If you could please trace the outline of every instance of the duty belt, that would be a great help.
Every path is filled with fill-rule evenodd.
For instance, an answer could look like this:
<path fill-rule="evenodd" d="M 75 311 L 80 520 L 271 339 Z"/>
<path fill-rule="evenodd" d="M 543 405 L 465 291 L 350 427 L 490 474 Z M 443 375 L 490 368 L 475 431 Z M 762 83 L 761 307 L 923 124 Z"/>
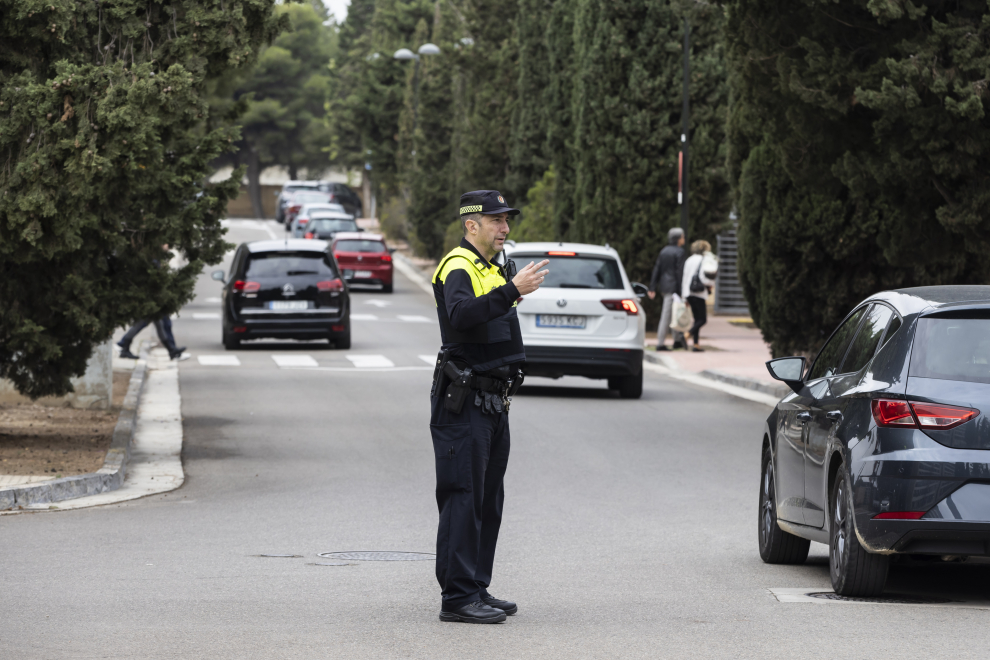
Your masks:
<path fill-rule="evenodd" d="M 453 361 L 448 359 L 443 351 L 439 356 L 432 395 L 441 384 L 444 375 L 448 380 L 447 388 L 439 387 L 440 391 L 443 392 L 445 409 L 459 414 L 471 391 L 475 391 L 475 404 L 487 413 L 495 412 L 500 413 L 509 409 L 511 398 L 521 383 L 521 373 L 517 368 L 512 376 L 509 369 L 504 369 L 508 378 L 499 378 L 493 374 L 483 375 L 474 374 L 468 365 L 459 366 Z"/>

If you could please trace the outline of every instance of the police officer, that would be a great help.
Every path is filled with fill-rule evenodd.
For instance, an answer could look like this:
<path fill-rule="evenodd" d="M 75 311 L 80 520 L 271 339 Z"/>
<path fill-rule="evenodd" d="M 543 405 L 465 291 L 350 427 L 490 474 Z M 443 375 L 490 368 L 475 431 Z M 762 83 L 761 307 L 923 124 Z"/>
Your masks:
<path fill-rule="evenodd" d="M 516 309 L 520 296 L 536 291 L 549 271 L 540 269 L 549 262 L 530 263 L 516 274 L 511 260 L 497 266 L 494 258 L 502 251 L 509 228 L 507 219 L 520 211 L 508 207 L 497 190 L 479 190 L 461 195 L 460 212 L 464 233 L 463 241 L 440 261 L 432 280 L 442 336 L 442 349 L 438 357 L 431 394 L 431 428 L 436 464 L 436 496 L 439 512 L 436 575 L 442 591 L 441 621 L 497 624 L 518 610 L 515 603 L 495 598 L 487 591 L 491 578 L 504 498 L 503 481 L 509 454 L 508 408 L 511 395 L 517 390 L 522 379 L 521 365 L 525 356 Z"/>

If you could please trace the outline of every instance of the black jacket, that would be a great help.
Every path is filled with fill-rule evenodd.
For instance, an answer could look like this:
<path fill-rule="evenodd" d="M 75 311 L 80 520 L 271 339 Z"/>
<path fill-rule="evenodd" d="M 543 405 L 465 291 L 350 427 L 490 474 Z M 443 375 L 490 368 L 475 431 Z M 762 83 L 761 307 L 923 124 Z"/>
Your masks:
<path fill-rule="evenodd" d="M 671 243 L 660 251 L 653 270 L 649 288 L 650 291 L 656 291 L 659 280 L 659 290 L 662 295 L 674 293 L 680 293 L 681 285 L 683 278 L 683 270 L 686 259 L 686 254 L 683 248 Z"/>

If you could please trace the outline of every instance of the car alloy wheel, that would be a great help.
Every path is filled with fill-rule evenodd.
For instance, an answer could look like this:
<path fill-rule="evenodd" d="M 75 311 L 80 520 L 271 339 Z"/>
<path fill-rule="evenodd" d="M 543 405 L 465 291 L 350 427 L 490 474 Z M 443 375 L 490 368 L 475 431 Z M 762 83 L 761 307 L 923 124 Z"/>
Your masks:
<path fill-rule="evenodd" d="M 832 489 L 829 554 L 830 575 L 833 589 L 836 593 L 844 596 L 871 597 L 881 594 L 885 584 L 889 568 L 889 556 L 869 553 L 862 546 L 857 538 L 854 526 L 852 500 L 848 479 L 841 467 Z"/>
<path fill-rule="evenodd" d="M 760 494 L 760 503 L 758 515 L 758 531 L 760 555 L 764 562 L 774 564 L 799 564 L 806 560 L 810 546 L 810 541 L 796 536 L 782 530 L 777 523 L 774 472 L 773 462 L 770 448 L 766 447 L 763 454 Z"/>

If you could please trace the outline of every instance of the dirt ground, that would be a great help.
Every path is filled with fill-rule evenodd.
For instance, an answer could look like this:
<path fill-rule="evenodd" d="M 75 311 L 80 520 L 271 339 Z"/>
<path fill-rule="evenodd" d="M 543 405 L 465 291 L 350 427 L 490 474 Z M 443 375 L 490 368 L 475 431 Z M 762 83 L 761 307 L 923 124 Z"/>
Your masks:
<path fill-rule="evenodd" d="M 0 404 L 0 475 L 45 475 L 57 477 L 94 472 L 102 466 L 111 442 L 113 432 L 131 375 L 130 371 L 113 373 L 113 405 L 110 410 L 102 411 L 79 410 L 68 407 L 56 407 L 27 403 Z"/>

